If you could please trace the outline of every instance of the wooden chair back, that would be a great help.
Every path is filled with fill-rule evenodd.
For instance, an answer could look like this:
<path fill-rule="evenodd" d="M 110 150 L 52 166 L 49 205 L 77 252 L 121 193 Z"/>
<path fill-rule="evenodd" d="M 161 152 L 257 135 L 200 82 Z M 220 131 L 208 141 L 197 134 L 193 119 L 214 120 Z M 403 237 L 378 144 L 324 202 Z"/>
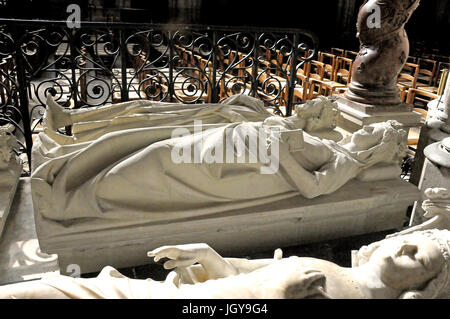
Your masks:
<path fill-rule="evenodd" d="M 418 81 L 429 86 L 433 86 L 437 69 L 437 62 L 434 60 L 419 58 L 417 63 L 419 67 Z"/>
<path fill-rule="evenodd" d="M 345 53 L 345 50 L 344 49 L 336 48 L 331 48 L 331 53 L 337 56 L 344 57 Z"/>
<path fill-rule="evenodd" d="M 319 62 L 325 63 L 324 64 L 324 78 L 330 80 L 334 81 L 334 77 L 336 64 L 336 57 L 334 54 L 322 52 L 319 52 Z"/>
<path fill-rule="evenodd" d="M 344 57 L 349 58 L 353 60 L 355 60 L 357 56 L 359 53 L 359 52 L 348 50 L 346 50 L 344 56 Z"/>
<path fill-rule="evenodd" d="M 353 64 L 353 60 L 349 58 L 341 57 L 337 57 L 336 62 L 336 66 L 335 70 L 334 81 L 339 82 L 337 83 L 349 84 L 351 80 L 351 75 Z"/>

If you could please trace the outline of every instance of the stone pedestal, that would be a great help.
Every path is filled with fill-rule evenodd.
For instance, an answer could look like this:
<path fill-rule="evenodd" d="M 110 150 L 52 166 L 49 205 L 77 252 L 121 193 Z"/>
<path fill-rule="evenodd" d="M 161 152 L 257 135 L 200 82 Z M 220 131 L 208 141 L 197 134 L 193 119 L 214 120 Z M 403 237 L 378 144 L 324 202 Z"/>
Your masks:
<path fill-rule="evenodd" d="M 368 0 L 360 8 L 357 21 L 358 37 L 361 45 L 359 53 L 353 65 L 351 82 L 343 97 L 339 98 L 338 103 L 341 114 L 339 125 L 350 132 L 355 131 L 368 124 L 390 120 L 396 120 L 408 127 L 420 126 L 421 120 L 420 114 L 413 112 L 412 106 L 401 102 L 399 89 L 397 87 L 397 79 L 409 55 L 409 42 L 404 27 L 412 14 L 419 4 L 419 0 L 394 0 L 390 1 Z"/>
<path fill-rule="evenodd" d="M 418 225 L 425 221 L 423 219 L 424 210 L 422 209 L 423 193 L 426 189 L 431 188 L 440 187 L 450 189 L 450 138 L 446 138 L 444 141 L 438 142 L 425 147 L 424 154 L 426 158 L 423 166 L 422 173 L 418 187 L 422 192 L 422 199 L 416 202 L 414 206 L 410 222 L 410 226 Z"/>
<path fill-rule="evenodd" d="M 405 125 L 406 128 L 423 126 L 421 114 L 412 110 L 412 106 L 407 104 L 402 104 L 395 107 L 376 107 L 365 104 L 352 101 L 344 97 L 337 98 L 338 107 L 340 111 L 340 116 L 338 120 L 338 126 L 350 132 L 354 132 L 360 129 L 365 125 L 391 120 L 395 120 Z"/>
<path fill-rule="evenodd" d="M 286 247 L 402 228 L 406 219 L 406 209 L 421 197 L 417 187 L 397 178 L 391 180 L 368 182 L 353 180 L 334 193 L 309 199 L 298 196 L 264 205 L 197 217 L 173 218 L 168 213 L 166 222 L 154 222 L 147 220 L 130 221 L 125 220 L 107 221 L 98 219 L 82 221 L 67 226 L 47 219 L 38 213 L 35 215 L 36 227 L 42 252 L 58 254 L 58 260 L 62 274 L 71 263 L 79 265 L 82 273 L 100 271 L 106 264 L 118 268 L 148 264 L 147 251 L 168 244 L 172 245 L 199 242 L 205 242 L 214 247 L 220 253 L 231 255 L 252 253 Z"/>

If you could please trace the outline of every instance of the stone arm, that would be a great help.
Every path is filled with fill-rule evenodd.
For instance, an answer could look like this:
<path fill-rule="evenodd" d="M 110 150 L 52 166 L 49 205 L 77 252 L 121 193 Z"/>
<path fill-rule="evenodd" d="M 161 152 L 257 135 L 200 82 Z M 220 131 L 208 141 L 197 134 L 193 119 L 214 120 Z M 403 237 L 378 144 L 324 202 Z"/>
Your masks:
<path fill-rule="evenodd" d="M 163 264 L 164 268 L 169 269 L 174 269 L 184 283 L 192 283 L 228 277 L 229 276 L 248 273 L 272 263 L 275 259 L 264 259 L 252 260 L 237 258 L 224 258 L 220 255 L 208 245 L 203 243 L 199 244 L 192 244 L 173 246 L 163 246 L 148 253 L 148 257 L 154 257 L 155 263 L 164 257 L 170 259 Z"/>
<path fill-rule="evenodd" d="M 353 160 L 342 154 L 338 154 L 318 170 L 311 172 L 307 170 L 297 163 L 293 157 L 283 159 L 284 167 L 288 172 L 289 176 L 294 182 L 301 195 L 309 199 L 311 199 L 321 195 L 333 193 L 349 181 L 357 176 L 360 171 L 359 167 Z"/>
<path fill-rule="evenodd" d="M 198 263 L 202 265 L 207 274 L 208 279 L 217 279 L 226 277 L 232 275 L 237 275 L 238 271 L 235 267 L 223 258 L 207 244 L 200 243 L 198 244 L 192 244 L 173 246 L 163 246 L 147 253 L 149 257 L 154 257 L 154 261 L 156 262 L 163 258 L 170 259 L 163 264 L 165 269 L 183 269 Z"/>

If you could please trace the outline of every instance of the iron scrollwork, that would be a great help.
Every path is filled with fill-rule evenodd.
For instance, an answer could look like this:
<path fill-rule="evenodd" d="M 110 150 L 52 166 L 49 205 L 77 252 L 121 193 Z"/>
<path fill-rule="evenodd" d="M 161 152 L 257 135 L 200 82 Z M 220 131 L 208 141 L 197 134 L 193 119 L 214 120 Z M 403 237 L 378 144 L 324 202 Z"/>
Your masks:
<path fill-rule="evenodd" d="M 216 103 L 232 94 L 246 94 L 260 98 L 276 114 L 289 116 L 293 108 L 292 91 L 295 87 L 297 70 L 317 53 L 317 41 L 313 34 L 303 30 L 295 30 L 242 28 L 178 25 L 131 24 L 84 22 L 79 29 L 69 29 L 64 22 L 17 21 L 0 19 L 0 121 L 11 123 L 17 128 L 16 133 L 24 152 L 30 157 L 32 140 L 31 135 L 39 131 L 47 95 L 51 94 L 60 105 L 70 108 L 93 107 L 111 103 L 139 99 L 190 104 L 197 103 Z"/>

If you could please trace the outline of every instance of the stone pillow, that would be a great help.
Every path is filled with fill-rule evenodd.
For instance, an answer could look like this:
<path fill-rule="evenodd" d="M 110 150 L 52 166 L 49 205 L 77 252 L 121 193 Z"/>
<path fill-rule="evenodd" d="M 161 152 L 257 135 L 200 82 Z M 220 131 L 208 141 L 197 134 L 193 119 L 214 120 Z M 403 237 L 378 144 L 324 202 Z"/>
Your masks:
<path fill-rule="evenodd" d="M 370 182 L 386 180 L 394 179 L 400 177 L 402 170 L 398 165 L 394 164 L 378 164 L 374 166 L 363 171 L 357 175 L 356 179 L 365 182 Z"/>

